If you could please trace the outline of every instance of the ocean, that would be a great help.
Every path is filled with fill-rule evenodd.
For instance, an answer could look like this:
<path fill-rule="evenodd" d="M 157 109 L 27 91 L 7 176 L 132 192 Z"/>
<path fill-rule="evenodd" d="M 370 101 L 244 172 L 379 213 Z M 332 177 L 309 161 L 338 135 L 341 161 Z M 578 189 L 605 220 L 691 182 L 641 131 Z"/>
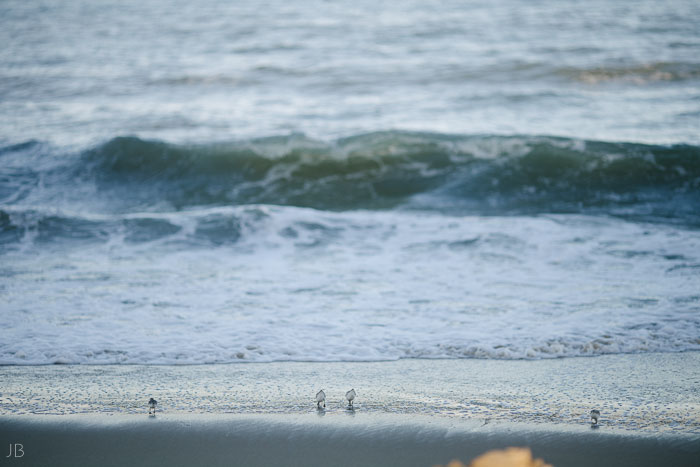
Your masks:
<path fill-rule="evenodd" d="M 700 3 L 693 1 L 409 1 L 405 2 L 327 1 L 32 1 L 6 0 L 0 3 L 0 280 L 0 364 L 197 364 L 287 361 L 377 361 L 416 358 L 527 359 L 700 350 Z"/>

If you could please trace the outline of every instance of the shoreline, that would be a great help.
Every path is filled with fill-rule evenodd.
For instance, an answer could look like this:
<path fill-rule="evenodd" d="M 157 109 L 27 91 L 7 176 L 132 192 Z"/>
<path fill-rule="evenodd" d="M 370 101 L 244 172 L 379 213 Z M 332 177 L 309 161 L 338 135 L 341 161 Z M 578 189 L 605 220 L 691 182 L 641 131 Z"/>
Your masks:
<path fill-rule="evenodd" d="M 64 363 L 60 362 L 50 363 L 31 363 L 27 364 L 9 363 L 0 363 L 0 369 L 10 367 L 109 367 L 113 366 L 150 367 L 198 367 L 252 365 L 287 364 L 368 364 L 389 363 L 405 361 L 434 361 L 441 362 L 464 361 L 488 361 L 521 362 L 554 361 L 572 359 L 589 359 L 604 358 L 614 356 L 655 355 L 696 353 L 700 355 L 700 350 L 685 349 L 678 351 L 628 352 L 601 354 L 565 355 L 542 358 L 506 358 L 468 357 L 461 358 L 440 356 L 436 357 L 407 357 L 380 359 L 332 360 L 289 360 L 255 361 L 241 360 L 237 361 L 210 363 L 99 363 Z"/>
<path fill-rule="evenodd" d="M 695 466 L 700 455 L 700 396 L 696 389 L 700 374 L 700 351 L 674 354 L 629 354 L 544 360 L 403 360 L 384 362 L 293 362 L 171 366 L 118 365 L 71 365 L 0 367 L 0 441 L 6 457 L 9 444 L 19 443 L 25 455 L 17 464 L 61 466 L 90 465 L 199 465 L 398 466 L 429 467 L 458 459 L 466 463 L 489 450 L 514 446 L 532 448 L 533 456 L 556 466 Z M 313 395 L 322 387 L 327 395 L 326 410 L 317 410 Z M 354 410 L 347 410 L 344 393 L 352 387 L 358 392 Z M 601 410 L 600 426 L 593 429 L 587 416 L 592 407 Z M 147 415 L 149 396 L 159 400 L 156 417 Z"/>
<path fill-rule="evenodd" d="M 625 354 L 545 360 L 434 360 L 412 359 L 382 362 L 288 362 L 175 366 L 101 365 L 0 366 L 0 376 L 4 381 L 0 396 L 0 416 L 16 416 L 90 414 L 144 414 L 147 410 L 146 403 L 151 396 L 159 401 L 158 412 L 162 414 L 305 414 L 315 409 L 314 395 L 321 388 L 327 393 L 327 413 L 345 409 L 345 392 L 353 387 L 357 392 L 356 413 L 430 415 L 449 419 L 574 425 L 587 424 L 590 409 L 601 410 L 601 426 L 634 432 L 700 434 L 700 396 L 695 389 L 700 378 L 700 352 Z"/>

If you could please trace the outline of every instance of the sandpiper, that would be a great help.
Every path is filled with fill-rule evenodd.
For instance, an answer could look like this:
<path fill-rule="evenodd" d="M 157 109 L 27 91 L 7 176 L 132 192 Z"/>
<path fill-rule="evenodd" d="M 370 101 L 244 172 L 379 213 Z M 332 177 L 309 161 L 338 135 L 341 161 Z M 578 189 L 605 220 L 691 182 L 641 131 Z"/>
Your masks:
<path fill-rule="evenodd" d="M 356 393 L 354 389 L 352 389 L 347 392 L 346 393 L 346 398 L 348 401 L 348 407 L 351 408 L 353 407 L 353 400 L 355 399 L 356 395 Z"/>
<path fill-rule="evenodd" d="M 590 413 L 591 421 L 592 425 L 597 425 L 599 420 L 600 414 L 599 410 L 593 409 Z"/>
<path fill-rule="evenodd" d="M 320 404 L 323 403 L 323 407 L 326 407 L 325 401 L 326 397 L 325 392 L 322 390 L 320 390 L 316 395 L 317 407 L 320 408 Z"/>
<path fill-rule="evenodd" d="M 149 414 L 153 413 L 154 415 L 156 411 L 157 401 L 153 398 L 151 397 L 148 403 L 149 407 Z"/>

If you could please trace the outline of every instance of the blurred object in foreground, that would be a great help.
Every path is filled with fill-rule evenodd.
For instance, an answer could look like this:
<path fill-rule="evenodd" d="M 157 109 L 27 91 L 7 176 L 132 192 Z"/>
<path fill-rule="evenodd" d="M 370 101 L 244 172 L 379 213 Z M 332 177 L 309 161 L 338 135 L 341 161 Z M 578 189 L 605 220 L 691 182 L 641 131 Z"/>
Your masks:
<path fill-rule="evenodd" d="M 469 465 L 469 467 L 553 467 L 549 464 L 547 464 L 541 459 L 533 459 L 530 448 L 519 448 L 511 447 L 504 450 L 496 450 L 490 451 L 474 459 Z M 458 460 L 453 460 L 445 467 L 468 467 Z"/>

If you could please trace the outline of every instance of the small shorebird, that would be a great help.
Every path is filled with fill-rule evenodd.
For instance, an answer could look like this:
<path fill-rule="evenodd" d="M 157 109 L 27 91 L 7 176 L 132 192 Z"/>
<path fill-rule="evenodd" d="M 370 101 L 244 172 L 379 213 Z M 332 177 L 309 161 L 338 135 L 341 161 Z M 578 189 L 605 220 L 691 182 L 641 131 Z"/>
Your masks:
<path fill-rule="evenodd" d="M 591 423 L 593 425 L 597 425 L 599 420 L 600 414 L 599 410 L 594 409 L 590 411 Z"/>
<path fill-rule="evenodd" d="M 353 400 L 355 399 L 356 395 L 356 393 L 354 389 L 352 389 L 347 392 L 346 393 L 346 398 L 348 401 L 348 407 L 351 408 L 353 407 Z"/>
<path fill-rule="evenodd" d="M 316 395 L 317 406 L 320 410 L 320 404 L 323 403 L 323 407 L 326 407 L 325 401 L 326 397 L 325 392 L 322 390 L 320 390 Z"/>
<path fill-rule="evenodd" d="M 148 403 L 149 407 L 149 414 L 153 413 L 154 415 L 156 411 L 157 401 L 153 398 L 151 397 Z"/>

